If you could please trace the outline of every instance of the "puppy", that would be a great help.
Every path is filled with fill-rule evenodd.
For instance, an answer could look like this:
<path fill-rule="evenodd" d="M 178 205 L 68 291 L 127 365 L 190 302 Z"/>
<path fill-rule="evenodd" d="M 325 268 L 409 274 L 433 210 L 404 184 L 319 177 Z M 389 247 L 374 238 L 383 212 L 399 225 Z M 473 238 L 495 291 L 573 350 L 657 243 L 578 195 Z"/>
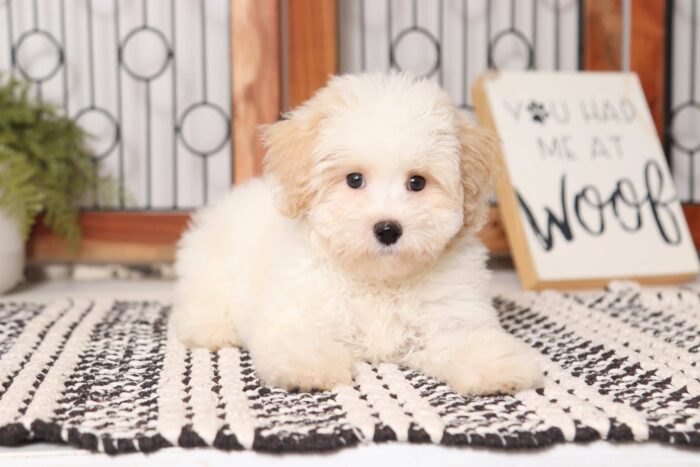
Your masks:
<path fill-rule="evenodd" d="M 356 362 L 392 362 L 409 366 L 446 382 L 453 390 L 465 394 L 507 393 L 540 385 L 543 377 L 531 349 L 502 330 L 486 290 L 490 276 L 485 266 L 486 251 L 474 234 L 483 224 L 497 156 L 497 142 L 491 133 L 467 123 L 445 92 L 434 83 L 404 74 L 367 74 L 336 77 L 306 103 L 288 114 L 286 119 L 263 128 L 266 176 L 238 186 L 217 203 L 200 210 L 179 245 L 176 267 L 179 277 L 174 318 L 180 338 L 189 346 L 216 349 L 232 345 L 249 349 L 259 376 L 270 385 L 306 390 L 323 389 L 351 383 Z"/>

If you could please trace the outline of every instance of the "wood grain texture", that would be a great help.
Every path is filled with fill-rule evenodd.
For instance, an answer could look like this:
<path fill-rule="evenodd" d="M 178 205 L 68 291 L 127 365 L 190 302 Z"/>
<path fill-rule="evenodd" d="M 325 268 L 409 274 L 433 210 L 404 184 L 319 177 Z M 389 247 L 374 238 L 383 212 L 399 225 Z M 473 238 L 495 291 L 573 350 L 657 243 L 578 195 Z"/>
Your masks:
<path fill-rule="evenodd" d="M 683 206 L 683 210 L 689 229 L 695 245 L 696 249 L 700 250 L 700 205 L 695 205 L 685 204 Z"/>
<path fill-rule="evenodd" d="M 664 106 L 665 38 L 665 24 L 666 6 L 664 0 L 646 0 L 633 2 L 631 13 L 630 69 L 638 74 L 660 138 L 663 142 L 664 134 Z"/>
<path fill-rule="evenodd" d="M 231 37 L 232 65 L 233 151 L 233 179 L 236 184 L 261 173 L 264 150 L 259 137 L 258 130 L 261 125 L 271 123 L 278 119 L 280 112 L 280 48 L 279 25 L 279 0 L 231 0 L 231 16 L 232 32 Z"/>
<path fill-rule="evenodd" d="M 35 262 L 79 261 L 84 262 L 131 262 L 135 263 L 173 261 L 176 243 L 187 226 L 190 216 L 186 213 L 140 213 L 118 212 L 83 212 L 80 217 L 83 240 L 78 251 L 71 253 L 62 239 L 53 233 L 39 219 L 32 233 L 27 250 L 29 260 Z"/>
<path fill-rule="evenodd" d="M 584 68 L 591 71 L 617 71 L 621 69 L 622 62 L 621 57 L 622 29 L 622 0 L 584 0 Z M 633 9 L 640 2 L 634 2 Z"/>
<path fill-rule="evenodd" d="M 338 64 L 337 11 L 337 0 L 287 0 L 288 53 L 288 107 L 292 108 L 302 103 L 310 97 L 315 91 L 324 86 L 329 77 L 337 72 Z"/>

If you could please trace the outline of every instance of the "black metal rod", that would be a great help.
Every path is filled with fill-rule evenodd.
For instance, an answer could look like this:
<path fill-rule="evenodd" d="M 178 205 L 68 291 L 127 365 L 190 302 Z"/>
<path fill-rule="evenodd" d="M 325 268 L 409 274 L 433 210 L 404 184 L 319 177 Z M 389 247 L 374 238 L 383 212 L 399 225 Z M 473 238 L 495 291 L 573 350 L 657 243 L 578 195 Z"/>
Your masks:
<path fill-rule="evenodd" d="M 144 82 L 145 90 L 145 100 L 146 122 L 146 185 L 147 197 L 146 208 L 149 209 L 152 205 L 152 135 L 151 122 L 152 118 L 151 99 L 151 84 L 150 79 Z"/>
<path fill-rule="evenodd" d="M 554 61 L 556 70 L 560 70 L 561 67 L 560 62 L 560 49 L 561 33 L 560 29 L 561 9 L 561 5 L 560 0 L 555 0 L 555 7 L 554 30 Z"/>
<path fill-rule="evenodd" d="M 689 164 L 689 198 L 690 202 L 695 202 L 695 152 L 688 152 Z"/>
<path fill-rule="evenodd" d="M 207 83 L 208 79 L 207 74 L 207 55 L 206 26 L 206 4 L 205 0 L 200 0 L 201 20 L 201 57 L 202 61 L 201 65 L 202 71 L 202 98 L 205 103 L 208 101 L 207 92 Z"/>
<path fill-rule="evenodd" d="M 99 209 L 98 182 L 98 172 L 99 174 L 98 165 L 98 160 L 93 158 L 92 160 L 93 182 L 92 190 L 93 192 L 93 209 Z"/>
<path fill-rule="evenodd" d="M 173 208 L 177 210 L 178 204 L 178 136 L 180 131 L 177 120 L 178 110 L 177 87 L 177 72 L 176 61 L 177 57 L 176 48 L 177 44 L 176 39 L 176 12 L 175 1 L 171 0 L 171 29 L 172 63 L 172 74 L 171 78 L 172 86 L 172 122 L 173 128 L 172 151 L 173 175 L 173 186 L 172 190 Z"/>
<path fill-rule="evenodd" d="M 88 59 L 89 93 L 90 109 L 96 109 L 95 100 L 95 75 L 94 52 L 93 16 L 92 4 L 92 0 L 87 0 L 86 9 L 86 24 L 88 43 L 87 51 Z M 94 208 L 98 208 L 100 204 L 99 193 L 99 163 L 97 159 L 93 159 L 94 180 L 93 187 L 93 204 Z"/>
<path fill-rule="evenodd" d="M 148 26 L 148 17 L 147 0 L 142 0 L 142 18 L 143 28 L 149 27 Z"/>
<path fill-rule="evenodd" d="M 230 120 L 229 123 L 229 145 L 230 152 L 234 155 L 229 159 L 231 162 L 231 170 L 228 171 L 230 176 L 230 181 L 229 185 L 232 185 L 235 179 L 235 161 L 234 140 L 233 121 L 235 117 L 233 105 L 233 70 L 234 62 L 232 58 L 233 54 L 233 50 L 231 40 L 227 40 L 228 48 L 227 59 L 229 62 L 229 69 L 228 104 Z M 229 10 L 227 16 L 227 37 L 232 38 L 232 25 L 231 2 L 227 2 Z M 282 105 L 281 101 L 282 97 L 280 92 L 280 109 Z M 173 72 L 175 72 L 175 67 L 173 63 Z"/>
<path fill-rule="evenodd" d="M 203 92 L 202 101 L 206 104 L 208 100 L 207 93 L 207 84 L 208 80 L 207 75 L 207 53 L 206 30 L 206 8 L 204 0 L 200 0 L 201 20 L 201 31 L 202 79 Z M 203 199 L 205 205 L 208 200 L 208 184 L 209 180 L 208 173 L 208 156 L 203 156 L 203 192 L 204 194 Z"/>
<path fill-rule="evenodd" d="M 691 1 L 690 27 L 691 27 L 690 59 L 689 72 L 690 76 L 689 101 L 694 104 L 697 104 L 695 97 L 696 58 L 697 44 L 697 1 Z M 696 151 L 692 150 L 688 153 L 690 165 L 690 198 L 691 202 L 695 202 L 695 157 Z"/>
<path fill-rule="evenodd" d="M 486 43 L 488 48 L 487 55 L 487 68 L 489 69 L 493 68 L 493 59 L 491 51 L 491 26 L 492 8 L 491 1 L 487 0 L 486 7 L 486 19 L 485 17 L 486 25 Z"/>
<path fill-rule="evenodd" d="M 697 35 L 697 0 L 693 0 L 691 3 L 690 26 L 691 35 L 690 42 L 690 64 L 689 68 L 690 78 L 689 101 L 695 101 L 695 79 L 696 67 Z"/>
<path fill-rule="evenodd" d="M 95 95 L 94 52 L 93 18 L 92 5 L 92 0 L 87 0 L 87 16 L 86 16 L 88 40 L 88 52 L 89 82 L 90 104 L 90 108 L 95 109 Z"/>
<path fill-rule="evenodd" d="M 534 68 L 537 68 L 537 61 L 538 55 L 537 51 L 538 45 L 537 41 L 538 35 L 537 36 L 538 14 L 538 0 L 533 0 L 532 3 L 532 44 L 533 58 L 532 62 Z"/>
<path fill-rule="evenodd" d="M 395 64 L 395 60 L 393 48 L 393 42 L 392 19 L 392 0 L 387 0 L 387 37 L 388 41 L 389 61 L 389 66 L 391 69 Z"/>
<path fill-rule="evenodd" d="M 13 0 L 7 0 L 7 26 L 8 40 L 10 63 L 11 75 L 14 71 L 16 62 L 16 55 L 14 43 L 13 22 L 13 13 L 12 6 Z"/>
<path fill-rule="evenodd" d="M 583 70 L 585 63 L 585 0 L 578 0 L 578 46 L 577 50 L 578 54 L 578 61 L 577 65 L 579 70 Z"/>
<path fill-rule="evenodd" d="M 65 26 L 66 21 L 65 8 L 65 0 L 60 0 L 60 27 L 61 39 L 63 50 L 63 67 L 62 71 L 63 87 L 63 106 L 65 115 L 70 115 L 69 109 L 68 86 L 68 72 L 67 47 L 66 31 Z"/>
<path fill-rule="evenodd" d="M 361 70 L 364 71 L 367 69 L 366 60 L 366 29 L 365 6 L 365 0 L 359 0 L 360 31 L 360 38 L 361 60 Z"/>
<path fill-rule="evenodd" d="M 438 36 L 437 59 L 439 64 L 438 75 L 438 81 L 441 86 L 443 85 L 444 77 L 444 61 L 442 55 L 443 51 L 444 33 L 444 0 L 438 0 Z"/>
<path fill-rule="evenodd" d="M 209 157 L 202 157 L 202 186 L 203 194 L 202 198 L 203 200 L 203 204 L 207 204 L 208 200 L 208 163 Z"/>
<path fill-rule="evenodd" d="M 38 0 L 33 0 L 32 5 L 33 30 L 38 32 L 39 28 L 38 5 Z"/>
<path fill-rule="evenodd" d="M 121 64 L 122 60 L 122 52 L 120 44 L 120 17 L 119 0 L 113 0 L 114 12 L 115 34 L 115 42 L 118 48 L 116 78 L 117 83 L 116 90 L 117 95 L 118 133 L 118 199 L 119 207 L 123 209 L 126 208 L 125 195 L 125 169 L 124 146 L 123 139 L 124 135 L 122 126 L 123 118 L 122 72 Z"/>
<path fill-rule="evenodd" d="M 32 5 L 33 31 L 39 31 L 38 5 L 37 0 L 33 0 Z M 37 98 L 40 103 L 43 102 L 43 84 L 40 80 L 36 83 L 37 89 Z"/>
<path fill-rule="evenodd" d="M 418 26 L 417 17 L 417 0 L 412 0 L 412 25 L 414 29 Z"/>
<path fill-rule="evenodd" d="M 462 42 L 462 47 L 463 51 L 462 56 L 462 77 L 463 81 L 462 90 L 462 105 L 467 108 L 468 104 L 468 59 L 469 55 L 468 50 L 468 22 L 469 18 L 468 13 L 468 0 L 463 0 L 462 4 L 463 6 Z"/>
<path fill-rule="evenodd" d="M 674 57 L 673 51 L 674 33 L 674 24 L 675 0 L 669 0 L 666 2 L 665 15 L 665 44 L 664 83 L 664 112 L 663 116 L 664 122 L 664 137 L 663 144 L 664 150 L 669 167 L 673 172 L 672 143 L 673 135 L 671 129 L 671 123 L 673 100 L 672 86 Z"/>

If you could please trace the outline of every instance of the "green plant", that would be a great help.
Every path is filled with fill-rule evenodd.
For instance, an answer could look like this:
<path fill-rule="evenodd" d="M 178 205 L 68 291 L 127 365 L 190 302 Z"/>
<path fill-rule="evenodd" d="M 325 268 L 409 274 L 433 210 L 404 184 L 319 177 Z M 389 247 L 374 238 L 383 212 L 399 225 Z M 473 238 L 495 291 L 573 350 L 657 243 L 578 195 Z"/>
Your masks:
<path fill-rule="evenodd" d="M 26 239 L 39 213 L 44 215 L 44 221 L 50 229 L 67 240 L 74 247 L 80 239 L 80 229 L 78 223 L 78 203 L 88 189 L 98 181 L 92 157 L 86 143 L 88 135 L 71 119 L 60 115 L 56 107 L 50 104 L 43 103 L 32 97 L 28 84 L 11 79 L 0 83 L 0 208 L 4 208 L 10 216 L 16 219 Z"/>

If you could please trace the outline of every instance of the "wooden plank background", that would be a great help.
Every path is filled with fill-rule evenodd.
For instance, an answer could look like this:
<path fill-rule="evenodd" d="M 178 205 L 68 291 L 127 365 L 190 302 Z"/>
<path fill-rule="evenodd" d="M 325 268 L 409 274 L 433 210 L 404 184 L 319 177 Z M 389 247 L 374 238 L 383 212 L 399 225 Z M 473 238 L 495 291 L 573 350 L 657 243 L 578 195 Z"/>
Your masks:
<path fill-rule="evenodd" d="M 261 173 L 264 150 L 258 136 L 258 127 L 262 124 L 274 122 L 278 119 L 281 107 L 280 41 L 278 24 L 280 20 L 277 0 L 234 0 L 231 4 L 232 20 L 232 38 L 231 36 L 233 99 L 233 158 L 234 182 L 238 183 Z"/>
<path fill-rule="evenodd" d="M 333 0 L 287 0 L 288 62 L 288 107 L 292 108 L 302 103 L 327 82 L 328 78 L 338 70 L 337 2 Z"/>

